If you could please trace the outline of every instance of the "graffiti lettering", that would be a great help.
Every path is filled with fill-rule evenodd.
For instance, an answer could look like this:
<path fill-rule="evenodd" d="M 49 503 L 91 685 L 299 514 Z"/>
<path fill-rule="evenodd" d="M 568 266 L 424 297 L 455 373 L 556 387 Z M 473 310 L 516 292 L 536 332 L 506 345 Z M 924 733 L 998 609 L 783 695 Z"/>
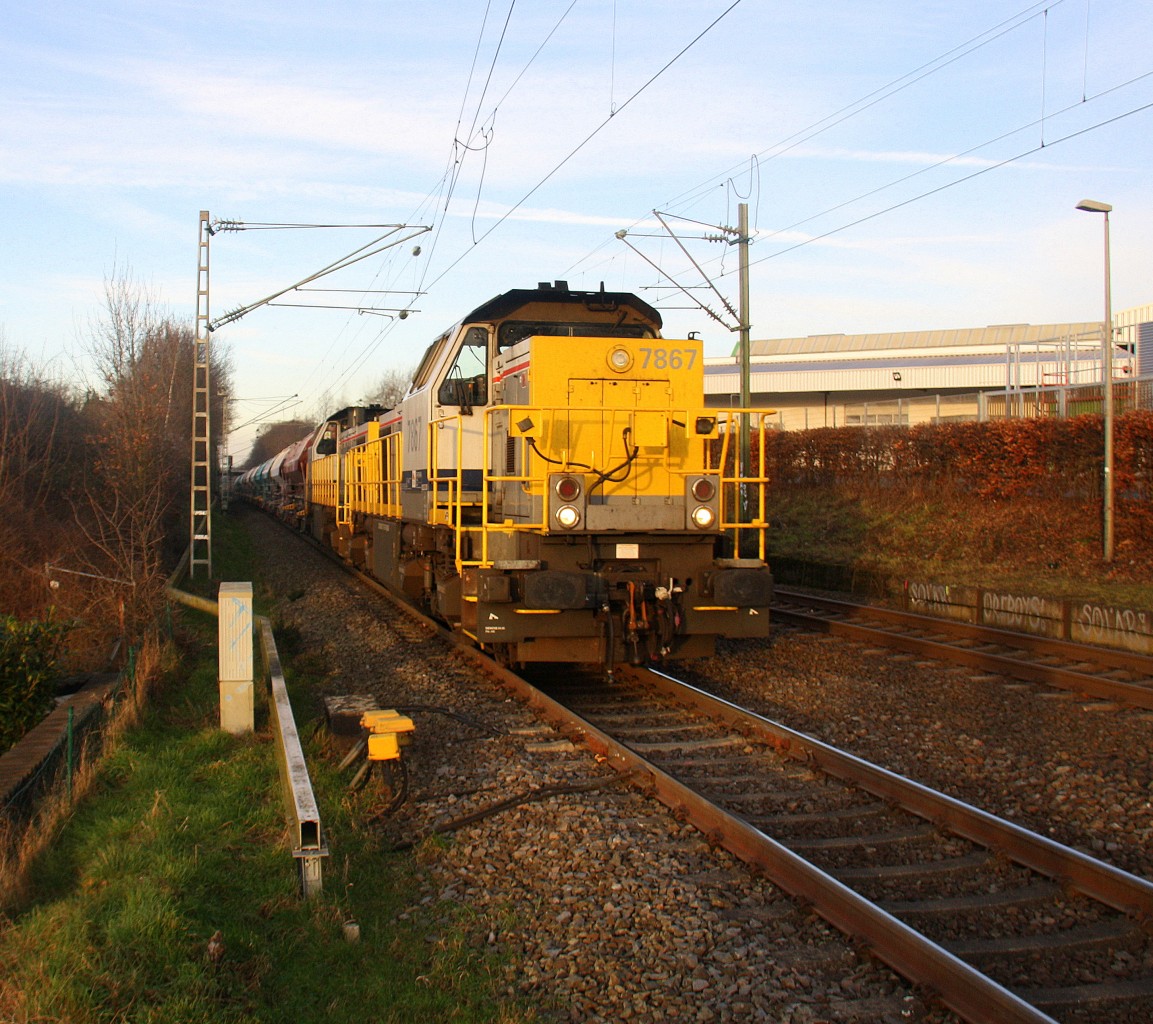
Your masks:
<path fill-rule="evenodd" d="M 909 603 L 911 607 L 915 606 L 927 610 L 931 609 L 941 615 L 948 615 L 954 603 L 950 598 L 950 589 L 947 585 L 928 583 L 918 583 L 910 582 L 908 586 Z"/>
<path fill-rule="evenodd" d="M 1099 643 L 1119 634 L 1151 634 L 1149 612 L 1127 609 L 1117 608 L 1086 603 L 1079 606 L 1076 611 L 1076 625 L 1088 636 Z"/>
<path fill-rule="evenodd" d="M 1038 634 L 1053 634 L 1055 626 L 1059 632 L 1060 609 L 1039 597 L 986 592 L 982 596 L 982 617 L 986 624 Z"/>
<path fill-rule="evenodd" d="M 948 605 L 952 603 L 949 594 L 950 589 L 947 585 L 927 583 L 909 583 L 908 588 L 910 600 L 920 604 L 939 605 Z"/>

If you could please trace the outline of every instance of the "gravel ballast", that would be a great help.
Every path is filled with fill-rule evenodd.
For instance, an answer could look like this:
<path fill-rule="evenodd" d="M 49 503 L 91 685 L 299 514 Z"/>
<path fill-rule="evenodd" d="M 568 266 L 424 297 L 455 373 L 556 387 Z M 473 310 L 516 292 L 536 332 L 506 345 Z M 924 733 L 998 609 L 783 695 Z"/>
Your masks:
<path fill-rule="evenodd" d="M 469 943 L 507 955 L 503 992 L 539 1005 L 542 1021 L 880 1021 L 953 1019 L 776 888 L 672 818 L 663 807 L 620 784 L 609 768 L 553 732 L 435 637 L 406 622 L 313 550 L 261 515 L 244 514 L 280 623 L 294 631 L 325 673 L 322 696 L 367 693 L 383 707 L 410 707 L 418 728 L 405 755 L 412 776 L 409 800 L 382 825 L 382 842 L 413 847 L 423 870 L 423 889 L 404 913 L 435 943 L 465 926 Z M 1153 715 L 795 629 L 778 627 L 766 641 L 721 642 L 716 656 L 672 668 L 707 690 L 1147 879 L 1153 879 Z M 537 798 L 494 813 L 485 810 L 543 787 L 598 783 L 602 787 Z M 479 817 L 430 842 L 432 832 L 475 814 Z"/>
<path fill-rule="evenodd" d="M 1116 708 L 1064 692 L 869 648 L 837 638 L 790 629 L 776 631 L 772 640 L 722 644 L 717 656 L 694 664 L 694 678 L 718 694 L 882 766 L 1147 879 L 1153 879 L 1153 714 L 1136 709 Z"/>

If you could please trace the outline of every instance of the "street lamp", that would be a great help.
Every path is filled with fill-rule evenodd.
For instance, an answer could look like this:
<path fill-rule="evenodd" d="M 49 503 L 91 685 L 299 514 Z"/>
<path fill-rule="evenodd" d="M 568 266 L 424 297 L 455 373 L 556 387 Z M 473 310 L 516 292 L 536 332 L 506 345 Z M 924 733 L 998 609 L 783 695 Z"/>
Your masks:
<path fill-rule="evenodd" d="M 1113 561 L 1114 547 L 1113 418 L 1113 382 L 1112 359 L 1113 340 L 1112 333 L 1109 215 L 1113 208 L 1107 203 L 1086 199 L 1077 204 L 1076 210 L 1104 214 L 1104 291 L 1105 313 L 1102 338 L 1103 352 L 1104 481 L 1103 542 L 1103 559 L 1108 563 Z"/>

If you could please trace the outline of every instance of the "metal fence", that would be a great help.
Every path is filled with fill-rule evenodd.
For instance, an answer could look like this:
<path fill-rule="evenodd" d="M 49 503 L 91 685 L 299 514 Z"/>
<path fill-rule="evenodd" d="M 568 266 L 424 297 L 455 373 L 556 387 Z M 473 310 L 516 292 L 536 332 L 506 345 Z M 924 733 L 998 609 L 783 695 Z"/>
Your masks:
<path fill-rule="evenodd" d="M 135 652 L 130 650 L 126 666 L 118 673 L 100 677 L 70 700 L 60 705 L 0 759 L 0 858 L 7 859 L 17 849 L 28 829 L 35 828 L 45 807 L 58 800 L 71 801 L 73 783 L 84 766 L 94 763 L 103 752 L 108 728 L 114 716 L 116 705 L 121 696 L 134 692 L 135 670 Z"/>

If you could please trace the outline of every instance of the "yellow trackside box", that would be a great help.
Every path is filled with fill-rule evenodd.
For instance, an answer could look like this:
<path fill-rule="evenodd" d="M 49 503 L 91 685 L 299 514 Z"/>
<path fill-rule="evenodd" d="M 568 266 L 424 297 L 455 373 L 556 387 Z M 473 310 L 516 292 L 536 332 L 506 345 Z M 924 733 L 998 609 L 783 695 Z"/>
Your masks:
<path fill-rule="evenodd" d="M 411 718 L 401 715 L 396 710 L 373 710 L 365 713 L 361 719 L 361 725 L 369 730 L 367 755 L 369 761 L 394 760 L 400 757 L 401 735 L 414 731 L 414 724 Z"/>

